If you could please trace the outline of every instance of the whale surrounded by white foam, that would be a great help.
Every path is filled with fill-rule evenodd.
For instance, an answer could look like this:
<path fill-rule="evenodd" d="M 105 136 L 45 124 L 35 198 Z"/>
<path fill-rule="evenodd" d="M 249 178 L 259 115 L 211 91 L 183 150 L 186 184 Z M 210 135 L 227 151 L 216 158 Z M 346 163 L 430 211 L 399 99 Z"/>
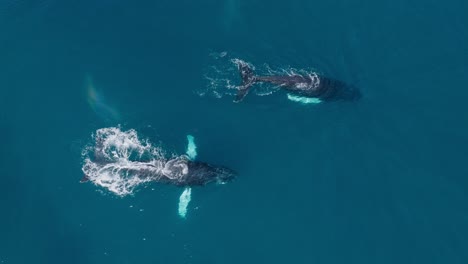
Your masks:
<path fill-rule="evenodd" d="M 84 176 L 81 182 L 88 181 L 111 192 L 116 195 L 122 197 L 133 194 L 139 186 L 152 182 L 163 183 L 186 187 L 179 198 L 178 213 L 180 217 L 185 218 L 188 210 L 188 206 L 191 200 L 191 186 L 204 185 L 210 182 L 222 183 L 232 178 L 232 171 L 226 168 L 212 165 L 202 162 L 195 161 L 197 154 L 197 148 L 193 135 L 187 135 L 188 143 L 185 156 L 172 154 L 169 159 L 162 148 L 155 146 L 148 140 L 141 139 L 135 130 L 122 131 L 120 127 L 100 128 L 92 135 L 93 143 L 84 148 L 82 153 L 83 159 L 82 169 Z"/>
<path fill-rule="evenodd" d="M 84 160 L 82 170 L 89 181 L 98 186 L 102 187 L 115 194 L 122 197 L 133 194 L 135 188 L 152 180 L 151 178 L 140 177 L 132 171 L 145 171 L 159 173 L 164 167 L 163 151 L 159 148 L 154 146 L 148 141 L 139 139 L 136 131 L 132 129 L 123 132 L 119 127 L 99 128 L 93 136 L 93 144 L 84 148 L 82 155 Z"/>

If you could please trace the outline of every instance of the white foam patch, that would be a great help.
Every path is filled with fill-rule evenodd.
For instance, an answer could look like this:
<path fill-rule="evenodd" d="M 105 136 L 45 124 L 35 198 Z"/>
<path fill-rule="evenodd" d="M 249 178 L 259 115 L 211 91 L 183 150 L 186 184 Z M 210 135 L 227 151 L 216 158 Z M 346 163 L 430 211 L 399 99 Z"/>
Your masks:
<path fill-rule="evenodd" d="M 186 218 L 187 210 L 187 208 L 191 200 L 191 188 L 189 187 L 187 187 L 182 193 L 179 199 L 179 203 L 178 212 L 179 216 L 183 218 Z"/>
<path fill-rule="evenodd" d="M 119 196 L 125 196 L 133 193 L 134 189 L 138 186 L 154 180 L 161 175 L 165 167 L 165 161 L 163 153 L 161 149 L 154 146 L 146 140 L 139 139 L 136 131 L 132 129 L 127 131 L 122 131 L 117 127 L 106 128 L 98 129 L 93 136 L 94 144 L 89 146 L 84 149 L 82 154 L 84 159 L 82 170 L 91 183 L 102 187 Z"/>
<path fill-rule="evenodd" d="M 288 93 L 287 96 L 288 99 L 292 101 L 297 102 L 304 104 L 317 104 L 323 102 L 318 98 L 314 98 L 304 97 L 292 95 Z"/>
<path fill-rule="evenodd" d="M 186 153 L 191 160 L 195 160 L 195 159 L 197 155 L 196 145 L 194 141 L 194 137 L 191 135 L 187 135 L 188 144 Z"/>

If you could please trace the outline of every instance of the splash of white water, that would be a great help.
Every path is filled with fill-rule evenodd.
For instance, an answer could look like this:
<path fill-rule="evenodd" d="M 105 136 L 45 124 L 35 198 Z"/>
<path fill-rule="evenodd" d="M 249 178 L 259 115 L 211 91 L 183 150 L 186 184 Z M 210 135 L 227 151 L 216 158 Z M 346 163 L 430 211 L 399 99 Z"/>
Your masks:
<path fill-rule="evenodd" d="M 151 175 L 162 175 L 166 164 L 163 153 L 161 149 L 152 145 L 149 141 L 139 139 L 136 131 L 132 129 L 123 132 L 119 127 L 106 128 L 98 129 L 93 136 L 94 144 L 90 145 L 83 150 L 82 155 L 84 159 L 82 170 L 87 179 L 93 183 L 106 189 L 119 196 L 125 196 L 133 193 L 135 187 L 154 180 Z M 142 174 L 148 175 L 142 178 Z"/>

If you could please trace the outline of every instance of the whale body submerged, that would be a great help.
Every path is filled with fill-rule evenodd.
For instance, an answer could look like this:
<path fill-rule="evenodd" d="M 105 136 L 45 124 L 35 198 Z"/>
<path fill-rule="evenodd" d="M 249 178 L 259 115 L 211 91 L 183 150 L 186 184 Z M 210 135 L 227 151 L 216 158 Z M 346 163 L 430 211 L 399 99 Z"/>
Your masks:
<path fill-rule="evenodd" d="M 284 75 L 277 75 L 263 76 L 255 75 L 251 66 L 247 63 L 241 60 L 236 60 L 232 61 L 237 65 L 242 81 L 242 84 L 239 88 L 236 96 L 234 102 L 241 102 L 247 94 L 250 88 L 257 83 L 269 83 L 277 86 L 297 96 L 308 98 L 315 98 L 320 100 L 318 101 L 339 101 L 337 100 L 351 101 L 356 100 L 361 98 L 361 93 L 356 87 L 349 85 L 337 80 L 320 75 L 316 73 L 312 73 L 305 75 L 296 74 Z"/>

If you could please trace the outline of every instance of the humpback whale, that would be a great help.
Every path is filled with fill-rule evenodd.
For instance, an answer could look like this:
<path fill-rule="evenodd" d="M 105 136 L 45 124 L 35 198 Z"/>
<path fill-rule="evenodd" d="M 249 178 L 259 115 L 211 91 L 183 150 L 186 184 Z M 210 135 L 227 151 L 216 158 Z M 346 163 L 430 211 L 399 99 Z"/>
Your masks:
<path fill-rule="evenodd" d="M 191 199 L 191 187 L 202 186 L 212 183 L 225 184 L 235 178 L 236 172 L 226 167 L 211 164 L 196 160 L 197 153 L 193 135 L 187 135 L 188 144 L 186 153 L 182 155 L 175 155 L 167 159 L 160 148 L 152 146 L 150 142 L 139 139 L 135 130 L 123 131 L 118 128 L 104 128 L 98 130 L 94 136 L 95 140 L 94 144 L 87 147 L 83 152 L 85 158 L 82 170 L 84 175 L 80 182 L 91 182 L 96 185 L 103 187 L 120 196 L 132 194 L 134 188 L 139 185 L 153 182 L 173 185 L 185 188 L 179 200 L 179 215 L 185 219 L 188 204 Z"/>
<path fill-rule="evenodd" d="M 269 83 L 277 86 L 289 92 L 288 98 L 294 101 L 305 102 L 313 102 L 317 103 L 323 101 L 335 101 L 342 100 L 351 101 L 359 99 L 361 95 L 360 91 L 356 88 L 340 81 L 323 76 L 316 73 L 312 73 L 305 75 L 296 74 L 284 75 L 275 75 L 263 76 L 255 75 L 253 69 L 248 63 L 238 59 L 233 61 L 237 66 L 241 77 L 242 83 L 235 98 L 234 102 L 241 102 L 246 95 L 251 87 L 257 83 Z"/>
<path fill-rule="evenodd" d="M 128 177 L 135 176 L 145 182 L 154 182 L 173 185 L 183 187 L 203 186 L 210 183 L 215 183 L 224 184 L 232 180 L 236 174 L 233 170 L 222 166 L 218 166 L 198 161 L 193 161 L 186 155 L 182 155 L 165 161 L 160 161 L 156 164 L 147 163 L 147 164 L 142 163 L 136 168 L 124 168 L 120 170 L 120 173 L 124 174 Z M 85 173 L 80 181 L 82 183 L 90 181 L 90 177 Z M 103 167 L 110 164 L 101 163 Z"/>
<path fill-rule="evenodd" d="M 120 168 L 119 173 L 129 178 L 134 176 L 146 182 L 156 182 L 166 184 L 170 184 L 183 187 L 203 186 L 210 183 L 215 183 L 224 184 L 234 179 L 236 172 L 226 167 L 214 165 L 207 163 L 195 160 L 197 154 L 193 136 L 189 135 L 187 136 L 189 143 L 186 155 L 177 156 L 170 159 L 160 159 L 151 161 L 134 161 L 136 166 L 131 166 Z M 97 139 L 94 151 L 94 158 L 93 162 L 103 168 L 108 167 L 114 161 L 110 161 L 103 156 L 103 143 Z M 80 181 L 82 183 L 91 180 L 91 177 L 85 173 Z"/>

